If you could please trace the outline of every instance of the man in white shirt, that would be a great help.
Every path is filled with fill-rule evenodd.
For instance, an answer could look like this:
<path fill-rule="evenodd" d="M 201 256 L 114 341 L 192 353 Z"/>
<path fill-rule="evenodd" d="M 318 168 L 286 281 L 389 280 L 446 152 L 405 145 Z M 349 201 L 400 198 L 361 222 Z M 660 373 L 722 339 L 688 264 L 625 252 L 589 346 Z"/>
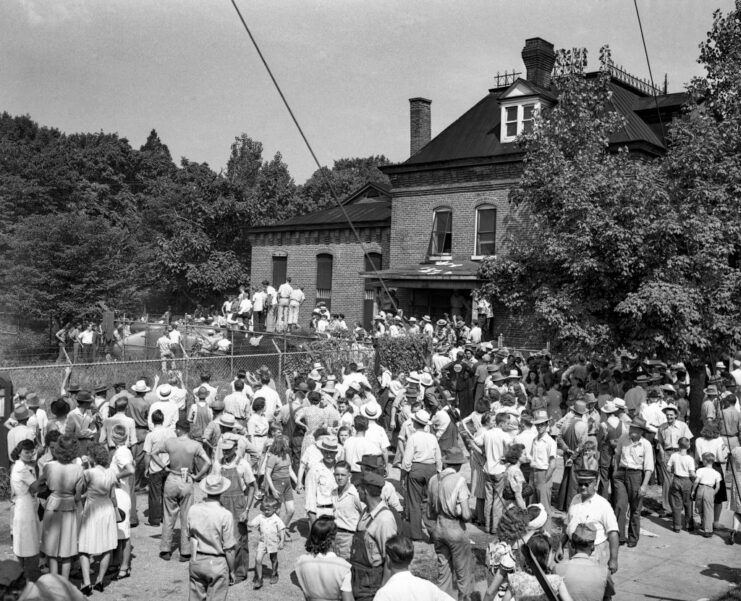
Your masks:
<path fill-rule="evenodd" d="M 288 325 L 298 325 L 299 313 L 300 307 L 306 298 L 302 287 L 294 287 L 290 293 L 289 302 Z"/>
<path fill-rule="evenodd" d="M 178 328 L 177 324 L 174 324 L 169 327 L 169 336 L 171 343 L 171 349 L 175 357 L 182 357 L 182 349 L 181 342 L 182 336 Z"/>
<path fill-rule="evenodd" d="M 265 331 L 265 323 L 266 311 L 269 299 L 267 293 L 264 288 L 264 286 L 260 286 L 254 293 L 252 297 L 253 326 L 254 332 L 261 332 Z"/>
<path fill-rule="evenodd" d="M 546 410 L 538 410 L 534 412 L 532 421 L 537 433 L 530 446 L 530 456 L 531 478 L 535 494 L 535 501 L 543 505 L 546 511 L 550 516 L 551 508 L 552 477 L 556 467 L 557 451 L 557 445 L 555 441 L 548 433 L 550 419 Z"/>
<path fill-rule="evenodd" d="M 385 563 L 385 571 L 389 576 L 385 583 L 375 594 L 372 601 L 454 601 L 453 597 L 444 592 L 429 580 L 417 577 L 411 574 L 409 567 L 414 557 L 414 544 L 410 539 L 398 534 L 391 537 L 386 541 L 385 550 L 386 554 Z"/>
<path fill-rule="evenodd" d="M 291 278 L 287 277 L 285 282 L 279 286 L 277 293 L 278 309 L 277 324 L 285 326 L 288 322 L 290 299 L 293 288 L 291 285 Z"/>
<path fill-rule="evenodd" d="M 203 387 L 208 393 L 206 399 L 207 405 L 210 407 L 213 403 L 215 401 L 218 389 L 210 385 L 211 374 L 202 374 L 200 377 L 201 383 L 192 390 L 194 397 L 198 398 L 198 391 Z"/>
<path fill-rule="evenodd" d="M 265 377 L 261 376 L 261 387 L 255 392 L 254 399 L 260 398 L 260 397 L 265 399 L 265 415 L 268 420 L 268 422 L 272 424 L 275 419 L 277 412 L 282 408 L 282 402 L 279 394 L 264 381 Z M 269 380 L 269 375 L 267 377 Z"/>
<path fill-rule="evenodd" d="M 157 338 L 156 344 L 159 351 L 161 362 L 161 369 L 164 374 L 168 368 L 168 360 L 173 370 L 175 368 L 174 361 L 172 361 L 174 357 L 172 350 L 172 341 L 167 330 L 166 329 L 158 339 Z"/>
<path fill-rule="evenodd" d="M 162 384 L 156 390 L 158 400 L 150 406 L 148 417 L 148 427 L 150 432 L 154 430 L 154 425 L 152 421 L 152 415 L 156 410 L 160 410 L 163 415 L 163 427 L 169 430 L 174 434 L 176 423 L 179 417 L 179 413 L 177 405 L 171 401 L 172 387 L 168 384 Z"/>
<path fill-rule="evenodd" d="M 245 391 L 246 387 L 244 380 L 238 379 L 233 382 L 234 392 L 228 395 L 224 398 L 225 412 L 232 414 L 243 427 L 247 427 L 247 420 L 251 413 L 251 400 L 249 396 Z"/>
<path fill-rule="evenodd" d="M 382 415 L 382 410 L 380 404 L 374 400 L 366 403 L 361 407 L 360 414 L 364 416 L 368 419 L 368 430 L 366 434 L 366 439 L 375 444 L 381 449 L 384 457 L 384 462 L 386 459 L 386 453 L 390 444 L 388 437 L 384 428 L 379 425 L 377 421 Z"/>
<path fill-rule="evenodd" d="M 484 449 L 486 460 L 484 467 L 485 481 L 485 527 L 487 532 L 491 534 L 495 533 L 504 510 L 502 495 L 505 485 L 505 477 L 506 467 L 502 460 L 507 449 L 512 439 L 507 432 L 502 430 L 502 424 L 509 422 L 509 415 L 505 413 L 498 413 L 495 418 L 495 426 L 489 429 L 481 429 L 474 438 L 474 442 Z"/>

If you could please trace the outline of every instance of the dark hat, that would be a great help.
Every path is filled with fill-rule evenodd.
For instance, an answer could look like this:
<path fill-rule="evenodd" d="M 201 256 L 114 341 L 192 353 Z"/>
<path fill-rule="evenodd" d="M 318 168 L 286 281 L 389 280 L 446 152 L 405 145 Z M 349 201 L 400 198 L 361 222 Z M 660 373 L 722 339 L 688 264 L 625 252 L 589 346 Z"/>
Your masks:
<path fill-rule="evenodd" d="M 2 560 L 0 563 L 0 586 L 6 588 L 20 579 L 24 575 L 24 570 L 19 562 L 12 560 Z"/>
<path fill-rule="evenodd" d="M 364 472 L 361 480 L 361 484 L 375 486 L 381 488 L 385 485 L 385 480 L 383 476 L 374 472 L 366 471 L 368 472 Z"/>
<path fill-rule="evenodd" d="M 28 408 L 24 405 L 20 405 L 14 410 L 13 415 L 16 420 L 20 422 L 30 419 L 30 412 Z"/>
<path fill-rule="evenodd" d="M 92 403 L 93 398 L 91 392 L 87 390 L 83 390 L 78 393 L 76 400 L 78 404 L 85 403 Z"/>
<path fill-rule="evenodd" d="M 648 383 L 652 381 L 652 378 L 648 376 L 645 375 L 641 375 L 636 378 L 635 379 L 635 383 L 639 384 L 642 383 Z"/>
<path fill-rule="evenodd" d="M 302 381 L 295 386 L 294 387 L 294 391 L 307 393 L 309 390 L 307 383 Z"/>
<path fill-rule="evenodd" d="M 357 463 L 362 468 L 375 469 L 379 469 L 385 466 L 382 455 L 375 455 L 367 454 L 362 456 L 361 461 Z"/>
<path fill-rule="evenodd" d="M 466 463 L 466 459 L 462 451 L 459 447 L 451 447 L 444 452 L 443 459 L 443 463 L 447 465 L 460 465 Z"/>
<path fill-rule="evenodd" d="M 76 393 L 80 391 L 81 389 L 79 383 L 74 382 L 70 382 L 67 387 L 67 392 L 72 393 Z"/>
<path fill-rule="evenodd" d="M 582 469 L 576 469 L 575 474 L 576 480 L 587 481 L 597 480 L 599 474 L 596 470 Z"/>
<path fill-rule="evenodd" d="M 196 396 L 200 399 L 204 399 L 208 397 L 209 396 L 209 392 L 208 391 L 205 387 L 201 386 L 196 392 Z"/>
<path fill-rule="evenodd" d="M 650 431 L 649 427 L 646 421 L 640 416 L 636 416 L 633 420 L 629 425 L 630 428 L 637 428 L 641 429 L 645 431 Z"/>

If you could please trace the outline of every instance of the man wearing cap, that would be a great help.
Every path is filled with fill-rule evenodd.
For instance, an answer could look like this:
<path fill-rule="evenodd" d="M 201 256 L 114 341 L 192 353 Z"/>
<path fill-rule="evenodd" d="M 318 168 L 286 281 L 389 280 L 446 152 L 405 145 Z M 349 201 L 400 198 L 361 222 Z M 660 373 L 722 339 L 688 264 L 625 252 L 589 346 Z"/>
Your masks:
<path fill-rule="evenodd" d="M 92 413 L 91 408 L 93 399 L 90 391 L 84 390 L 77 393 L 77 406 L 68 415 L 65 428 L 65 435 L 75 437 L 78 441 L 80 455 L 86 455 L 89 445 L 93 443 L 98 433 L 95 418 Z"/>
<path fill-rule="evenodd" d="M 211 374 L 205 373 L 200 375 L 200 384 L 193 389 L 193 395 L 197 397 L 198 396 L 198 392 L 202 387 L 208 392 L 206 399 L 209 406 L 213 403 L 216 398 L 218 388 L 214 387 L 210 384 Z"/>
<path fill-rule="evenodd" d="M 557 563 L 554 569 L 554 573 L 562 577 L 565 585 L 573 601 L 608 601 L 614 596 L 615 592 L 610 570 L 593 559 L 594 547 L 597 534 L 597 530 L 594 525 L 587 523 L 581 523 L 576 526 L 571 536 L 571 545 L 574 553 L 570 559 Z"/>
<path fill-rule="evenodd" d="M 618 518 L 618 522 L 620 541 L 625 541 L 626 532 L 625 528 L 626 516 L 630 511 L 630 520 L 628 530 L 628 547 L 636 547 L 640 534 L 640 514 L 650 478 L 654 470 L 654 457 L 651 443 L 643 436 L 648 430 L 648 426 L 642 418 L 636 417 L 630 425 L 628 435 L 618 442 L 615 455 L 613 484 L 614 490 L 613 499 L 616 514 Z"/>
<path fill-rule="evenodd" d="M 535 501 L 543 506 L 549 515 L 551 511 L 552 477 L 556 467 L 557 447 L 555 440 L 548 433 L 550 418 L 544 409 L 533 412 L 532 423 L 536 429 L 537 433 L 531 444 L 529 453 L 530 457 L 531 477 L 534 490 Z"/>
<path fill-rule="evenodd" d="M 386 559 L 386 542 L 397 533 L 396 520 L 391 511 L 380 497 L 385 481 L 380 474 L 369 471 L 364 473 L 362 479 L 357 487 L 361 502 L 365 504 L 366 508 L 358 523 L 357 530 L 353 540 L 351 554 L 353 594 L 355 601 L 371 601 L 383 582 L 384 576 L 384 563 Z"/>
<path fill-rule="evenodd" d="M 334 516 L 334 501 L 337 496 L 337 485 L 334 475 L 334 471 L 338 447 L 337 442 L 329 437 L 323 437 L 316 441 L 316 447 L 322 452 L 322 461 L 313 465 L 308 472 L 305 483 L 305 506 L 310 528 L 317 517 L 325 515 Z"/>
<path fill-rule="evenodd" d="M 656 443 L 658 454 L 656 465 L 657 472 L 661 472 L 662 492 L 662 507 L 667 514 L 671 514 L 670 493 L 672 482 L 672 473 L 667 469 L 671 456 L 679 451 L 679 439 L 685 437 L 691 440 L 693 436 L 686 423 L 677 420 L 678 409 L 674 404 L 669 404 L 662 409 L 666 420 L 659 428 Z"/>
<path fill-rule="evenodd" d="M 232 513 L 220 504 L 220 496 L 229 489 L 231 483 L 228 479 L 216 474 L 212 474 L 198 484 L 206 496 L 204 500 L 190 507 L 187 513 L 187 521 L 184 529 L 193 551 L 189 566 L 190 584 L 189 601 L 226 601 L 229 585 L 234 582 L 235 551 L 236 543 Z"/>
<path fill-rule="evenodd" d="M 471 511 L 469 505 L 469 491 L 465 478 L 459 474 L 461 465 L 467 461 L 459 447 L 453 447 L 447 451 L 443 459 L 444 469 L 430 479 L 428 486 L 428 516 L 433 523 L 430 534 L 437 556 L 438 569 L 437 584 L 443 591 L 455 598 L 468 599 L 473 587 L 474 561 L 471 549 L 470 538 L 466 530 L 466 522 L 471 521 Z"/>
<path fill-rule="evenodd" d="M 410 535 L 413 540 L 424 540 L 422 525 L 422 506 L 429 481 L 434 475 L 442 470 L 442 461 L 440 448 L 436 436 L 424 430 L 430 425 L 430 414 L 423 409 L 413 414 L 412 418 L 415 430 L 406 442 L 401 467 L 402 477 L 405 493 L 405 505 L 407 509 L 410 528 Z"/>
<path fill-rule="evenodd" d="M 176 425 L 177 437 L 168 439 L 153 447 L 150 459 L 167 471 L 163 492 L 164 511 L 160 544 L 160 558 L 170 561 L 172 550 L 172 541 L 175 519 L 179 511 L 181 523 L 180 560 L 185 562 L 191 555 L 191 547 L 185 522 L 193 501 L 193 480 L 198 481 L 207 474 L 211 466 L 211 461 L 200 443 L 189 438 L 190 422 L 180 419 Z M 160 453 L 166 453 L 169 458 L 169 465 L 165 466 L 159 460 Z M 200 470 L 194 475 L 192 469 L 197 459 L 201 466 Z M 230 525 L 232 519 L 231 514 L 227 512 Z"/>
<path fill-rule="evenodd" d="M 579 493 L 575 496 L 568 510 L 565 530 L 562 543 L 565 545 L 580 524 L 588 522 L 596 531 L 592 558 L 601 565 L 609 568 L 611 573 L 617 572 L 618 566 L 619 536 L 618 532 L 619 524 L 612 507 L 606 499 L 596 493 L 598 472 L 594 470 L 578 469 L 575 473 Z"/>

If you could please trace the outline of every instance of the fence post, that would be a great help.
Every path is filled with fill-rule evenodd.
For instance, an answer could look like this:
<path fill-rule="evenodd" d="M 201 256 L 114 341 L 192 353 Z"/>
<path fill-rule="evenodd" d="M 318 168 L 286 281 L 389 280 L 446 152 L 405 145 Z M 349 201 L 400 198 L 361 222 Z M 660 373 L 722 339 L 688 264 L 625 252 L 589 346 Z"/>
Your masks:
<path fill-rule="evenodd" d="M 229 330 L 231 333 L 230 356 L 230 375 L 233 380 L 234 378 L 234 330 Z"/>

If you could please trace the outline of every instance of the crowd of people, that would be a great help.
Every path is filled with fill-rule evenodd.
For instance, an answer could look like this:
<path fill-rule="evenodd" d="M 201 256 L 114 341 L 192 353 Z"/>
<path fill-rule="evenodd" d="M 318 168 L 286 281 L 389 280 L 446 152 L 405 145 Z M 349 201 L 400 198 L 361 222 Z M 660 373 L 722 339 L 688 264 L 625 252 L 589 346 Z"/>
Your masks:
<path fill-rule="evenodd" d="M 726 502 L 735 517 L 724 542 L 734 545 L 741 526 L 741 416 L 736 388 L 741 384 L 741 357 L 709 368 L 697 436 L 689 429 L 688 375 L 684 366 L 629 356 L 556 361 L 547 350 L 526 357 L 481 341 L 474 327 L 425 316 L 417 327 L 431 329 L 434 346 L 427 362 L 404 374 L 382 367 L 370 374 L 362 363 L 352 363 L 333 374 L 319 361 L 303 374 L 272 374 L 266 366 L 215 387 L 208 373 L 189 391 L 176 371 L 163 379 L 101 384 L 91 391 L 65 381 L 61 396 L 48 402 L 29 389 L 16 391 L 13 415 L 6 421 L 13 505 L 12 528 L 16 582 L 52 578 L 66 581 L 79 561 L 81 596 L 104 590 L 111 578 L 145 577 L 132 568 L 130 533 L 146 515 L 146 527 L 160 529 L 159 558 L 188 562 L 191 600 L 226 598 L 230 585 L 252 576 L 254 590 L 279 582 L 283 545 L 299 535 L 295 497 L 302 498 L 307 523 L 306 552 L 294 565 L 296 578 L 306 600 L 469 600 L 476 586 L 470 527 L 476 524 L 487 540 L 485 599 L 547 599 L 549 588 L 564 601 L 600 601 L 612 597 L 621 546 L 635 547 L 640 541 L 642 506 L 651 483 L 661 485 L 660 505 L 668 532 L 720 533 L 720 513 Z M 438 560 L 433 583 L 409 572 L 417 541 L 432 544 Z M 384 316 L 377 326 L 393 328 L 398 319 Z M 247 542 L 251 537 L 258 541 L 253 558 Z"/>

